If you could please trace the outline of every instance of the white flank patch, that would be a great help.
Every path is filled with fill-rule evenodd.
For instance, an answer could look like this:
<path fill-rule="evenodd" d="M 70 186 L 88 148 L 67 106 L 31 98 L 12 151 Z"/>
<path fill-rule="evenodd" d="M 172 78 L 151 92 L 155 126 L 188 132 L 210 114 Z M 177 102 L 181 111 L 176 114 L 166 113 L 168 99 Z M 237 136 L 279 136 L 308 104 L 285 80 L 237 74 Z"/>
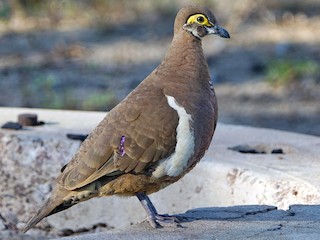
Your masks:
<path fill-rule="evenodd" d="M 194 133 L 192 129 L 190 129 L 190 123 L 192 120 L 191 115 L 186 112 L 184 108 L 178 105 L 173 96 L 166 96 L 168 101 L 169 106 L 176 110 L 179 117 L 179 122 L 176 130 L 177 134 L 176 138 L 177 142 L 176 148 L 174 153 L 170 156 L 162 161 L 153 173 L 153 177 L 159 178 L 166 175 L 174 177 L 180 175 L 186 167 L 188 162 L 190 158 L 194 152 Z"/>

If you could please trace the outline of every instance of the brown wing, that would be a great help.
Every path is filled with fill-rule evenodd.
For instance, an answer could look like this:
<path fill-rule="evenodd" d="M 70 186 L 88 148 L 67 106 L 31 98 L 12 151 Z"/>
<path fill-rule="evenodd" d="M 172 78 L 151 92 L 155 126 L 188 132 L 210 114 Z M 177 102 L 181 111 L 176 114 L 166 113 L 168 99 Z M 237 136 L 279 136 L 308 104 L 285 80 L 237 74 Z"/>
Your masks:
<path fill-rule="evenodd" d="M 67 166 L 63 173 L 59 177 L 57 181 L 67 189 L 72 190 L 82 187 L 94 181 L 103 176 L 110 176 L 130 172 L 140 173 L 155 164 L 157 161 L 170 155 L 174 150 L 176 142 L 176 129 L 178 122 L 178 118 L 177 114 L 168 104 L 165 96 L 161 89 L 155 89 L 152 86 L 152 93 L 145 94 L 150 88 L 142 85 L 128 96 L 125 100 L 112 110 L 96 128 L 81 146 L 78 152 Z M 125 136 L 125 140 L 124 144 L 125 152 L 125 156 L 120 156 L 119 151 L 121 136 Z"/>

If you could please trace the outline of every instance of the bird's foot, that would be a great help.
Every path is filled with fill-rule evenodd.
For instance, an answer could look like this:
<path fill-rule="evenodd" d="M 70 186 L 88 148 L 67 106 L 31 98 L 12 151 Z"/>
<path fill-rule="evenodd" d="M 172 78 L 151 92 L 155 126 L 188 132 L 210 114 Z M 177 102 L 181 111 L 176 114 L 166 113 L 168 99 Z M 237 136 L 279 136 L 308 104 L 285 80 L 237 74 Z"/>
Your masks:
<path fill-rule="evenodd" d="M 146 210 L 148 218 L 147 218 L 150 224 L 153 228 L 159 228 L 163 227 L 161 224 L 168 226 L 182 227 L 178 218 L 178 217 L 165 214 L 162 215 L 157 213 L 156 209 L 155 208 L 150 200 L 146 194 L 142 193 L 137 193 L 136 195 L 144 208 Z"/>
<path fill-rule="evenodd" d="M 150 224 L 153 228 L 171 227 L 182 227 L 181 223 L 180 225 L 180 220 L 175 216 L 171 216 L 167 214 L 156 214 L 152 216 L 147 217 Z"/>
<path fill-rule="evenodd" d="M 180 223 L 180 220 L 175 216 L 171 216 L 167 214 L 159 214 L 155 215 L 155 218 L 159 225 L 161 226 L 160 222 L 161 223 L 166 225 L 170 225 L 178 227 L 182 227 Z"/>

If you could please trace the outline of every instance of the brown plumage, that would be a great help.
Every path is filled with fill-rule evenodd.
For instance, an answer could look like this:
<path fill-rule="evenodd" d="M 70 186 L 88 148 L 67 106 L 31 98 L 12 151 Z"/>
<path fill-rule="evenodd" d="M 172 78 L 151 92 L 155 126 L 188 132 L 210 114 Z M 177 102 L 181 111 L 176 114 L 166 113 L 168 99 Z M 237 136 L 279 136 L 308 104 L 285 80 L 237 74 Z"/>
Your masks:
<path fill-rule="evenodd" d="M 153 227 L 157 227 L 161 221 L 166 221 L 171 218 L 159 215 L 146 195 L 157 191 L 178 180 L 194 167 L 197 162 L 202 158 L 210 143 L 214 132 L 217 120 L 217 104 L 215 94 L 210 79 L 207 63 L 204 56 L 201 44 L 201 38 L 209 34 L 216 34 L 227 39 L 230 35 L 221 27 L 217 25 L 215 17 L 208 9 L 198 6 L 188 6 L 181 9 L 177 15 L 174 25 L 174 35 L 172 43 L 162 63 L 134 90 L 119 104 L 109 112 L 83 143 L 78 151 L 64 169 L 56 181 L 56 185 L 50 197 L 31 220 L 26 225 L 24 231 L 28 230 L 45 217 L 70 207 L 80 202 L 95 197 L 108 196 L 112 195 L 137 196 L 148 213 L 148 220 Z"/>

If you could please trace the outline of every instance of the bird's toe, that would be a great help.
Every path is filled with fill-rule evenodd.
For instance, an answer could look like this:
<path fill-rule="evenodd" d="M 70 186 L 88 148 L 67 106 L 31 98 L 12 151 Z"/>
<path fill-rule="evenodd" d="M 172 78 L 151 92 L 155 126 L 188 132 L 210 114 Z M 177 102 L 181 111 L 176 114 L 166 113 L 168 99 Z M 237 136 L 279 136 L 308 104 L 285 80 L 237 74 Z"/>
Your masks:
<path fill-rule="evenodd" d="M 161 224 L 165 225 L 168 226 L 166 225 L 177 227 L 182 227 L 180 223 L 180 219 L 179 221 L 178 217 L 169 215 L 167 214 L 158 214 L 156 215 L 155 216 L 156 222 L 161 226 L 162 226 Z"/>

